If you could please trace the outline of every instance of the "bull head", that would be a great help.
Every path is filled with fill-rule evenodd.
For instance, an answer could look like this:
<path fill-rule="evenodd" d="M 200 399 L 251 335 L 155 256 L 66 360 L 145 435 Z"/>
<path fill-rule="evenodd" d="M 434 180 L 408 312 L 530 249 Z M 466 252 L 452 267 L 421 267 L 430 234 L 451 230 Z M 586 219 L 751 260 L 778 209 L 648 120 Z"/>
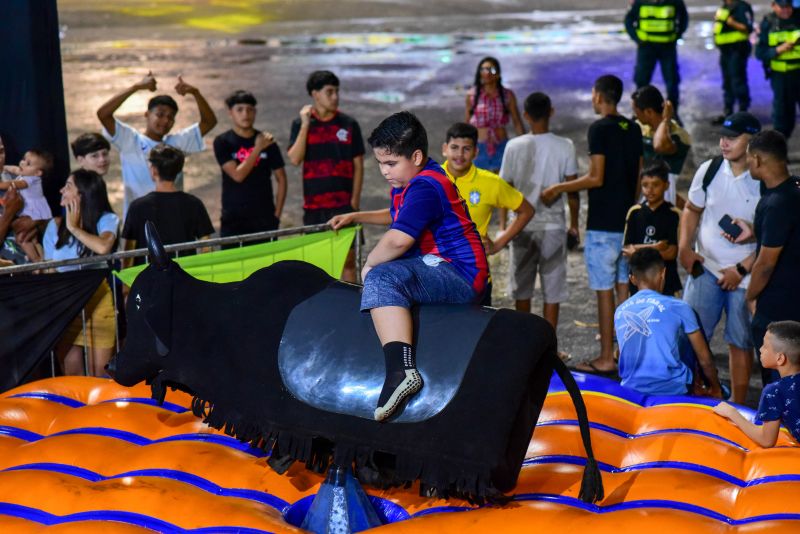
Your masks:
<path fill-rule="evenodd" d="M 163 359 L 171 352 L 173 321 L 173 305 L 172 298 L 177 265 L 168 257 L 154 225 L 149 220 L 145 224 L 145 234 L 151 264 L 140 273 L 131 287 L 126 306 L 128 330 L 125 345 L 107 366 L 109 373 L 122 385 L 131 386 L 143 380 L 149 380 L 156 376 L 163 367 Z"/>

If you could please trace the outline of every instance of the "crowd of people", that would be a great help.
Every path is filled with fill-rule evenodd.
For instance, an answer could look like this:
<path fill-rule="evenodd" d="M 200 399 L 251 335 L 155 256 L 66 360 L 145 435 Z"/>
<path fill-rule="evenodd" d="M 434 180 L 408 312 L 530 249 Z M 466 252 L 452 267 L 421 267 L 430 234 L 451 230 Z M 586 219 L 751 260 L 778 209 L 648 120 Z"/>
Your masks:
<path fill-rule="evenodd" d="M 753 12 L 743 0 L 726 0 L 716 18 L 715 39 L 721 50 L 726 110 L 719 122 L 720 155 L 700 165 L 685 197 L 676 188 L 692 141 L 678 117 L 678 74 L 675 44 L 689 21 L 681 0 L 635 0 L 626 18 L 626 27 L 638 46 L 635 90 L 630 98 L 635 119 L 619 113 L 624 83 L 612 74 L 599 77 L 591 87 L 591 103 L 598 118 L 588 129 L 589 167 L 579 176 L 574 142 L 549 131 L 554 109 L 549 95 L 536 91 L 522 100 L 522 115 L 514 92 L 503 85 L 499 60 L 487 56 L 478 63 L 473 86 L 466 96 L 464 122 L 453 123 L 442 142 L 442 166 L 429 156 L 426 128 L 411 112 L 399 112 L 384 120 L 366 140 L 392 190 L 389 209 L 360 211 L 365 149 L 359 122 L 339 110 L 339 79 L 330 71 L 313 71 L 305 84 L 310 99 L 291 125 L 289 145 L 284 155 L 271 133 L 256 130 L 257 102 L 253 93 L 237 89 L 225 100 L 231 127 L 212 141 L 222 180 L 221 237 L 278 229 L 288 192 L 284 158 L 302 169 L 304 224 L 338 228 L 355 223 L 380 224 L 390 228 L 365 260 L 362 310 L 370 311 L 385 353 L 387 376 L 374 417 L 386 421 L 424 385 L 414 358 L 411 306 L 421 303 L 491 303 L 493 284 L 486 256 L 510 248 L 509 291 L 517 310 L 529 313 L 537 279 L 542 289 L 543 317 L 555 328 L 559 322 L 559 305 L 567 300 L 567 251 L 579 244 L 579 191 L 588 193 L 584 251 L 589 288 L 596 293 L 600 343 L 598 356 L 574 367 L 579 371 L 620 377 L 623 385 L 647 394 L 724 396 L 708 344 L 724 312 L 731 376 L 730 400 L 744 403 L 757 349 L 763 373 L 762 421 L 783 420 L 800 439 L 800 409 L 785 410 L 775 398 L 800 400 L 793 386 L 800 360 L 800 285 L 791 270 L 800 260 L 800 179 L 789 175 L 786 137 L 793 131 L 800 61 L 795 50 L 800 28 L 787 0 L 774 0 L 760 32 L 756 55 L 772 69 L 774 130 L 765 130 L 750 112 L 746 81 L 741 79 L 742 49 L 748 47 Z M 132 94 L 157 90 L 157 79 L 150 74 L 111 98 L 96 111 L 103 131 L 80 135 L 71 145 L 77 166 L 61 188 L 60 213 L 53 215 L 41 188 L 54 166 L 49 153 L 31 146 L 18 166 L 5 165 L 5 152 L 0 139 L 2 211 L 0 218 L 0 262 L 17 263 L 78 258 L 111 253 L 122 240 L 125 251 L 143 246 L 145 220 L 154 222 L 165 244 L 207 239 L 215 231 L 202 200 L 182 190 L 184 158 L 205 148 L 204 138 L 218 122 L 202 92 L 179 77 L 175 93 L 194 97 L 201 120 L 179 132 L 172 132 L 179 104 L 167 94 L 149 99 L 142 132 L 116 118 L 115 113 Z M 86 306 L 85 324 L 78 318 L 56 348 L 63 373 L 82 374 L 84 344 L 90 351 L 88 373 L 100 376 L 114 346 L 116 322 L 111 287 L 104 282 Z M 111 208 L 104 180 L 112 147 L 119 152 L 124 190 L 123 219 Z M 726 404 L 716 410 L 767 444 L 774 443 L 778 427 L 748 428 Z M 661 62 L 668 98 L 649 82 L 656 62 Z M 351 249 L 341 278 L 356 281 L 356 261 Z M 499 210 L 499 233 L 491 237 L 488 230 L 494 209 Z M 677 265 L 689 273 L 683 286 Z"/>

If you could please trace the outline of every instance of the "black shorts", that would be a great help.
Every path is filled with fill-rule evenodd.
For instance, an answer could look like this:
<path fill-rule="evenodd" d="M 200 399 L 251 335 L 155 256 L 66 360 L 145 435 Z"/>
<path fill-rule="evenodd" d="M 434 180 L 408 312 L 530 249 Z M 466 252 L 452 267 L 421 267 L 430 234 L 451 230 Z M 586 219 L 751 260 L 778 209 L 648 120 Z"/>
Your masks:
<path fill-rule="evenodd" d="M 226 237 L 259 232 L 271 231 L 278 230 L 280 220 L 272 214 L 264 217 L 254 218 L 239 218 L 225 214 L 222 218 L 220 228 L 220 237 Z M 245 242 L 244 246 L 269 242 L 274 240 L 274 238 Z M 235 248 L 240 245 L 235 243 L 228 245 L 223 245 L 221 249 Z"/>
<path fill-rule="evenodd" d="M 312 225 L 325 224 L 334 216 L 353 212 L 352 206 L 348 205 L 337 208 L 306 210 L 304 211 L 303 220 L 304 225 L 308 226 Z"/>

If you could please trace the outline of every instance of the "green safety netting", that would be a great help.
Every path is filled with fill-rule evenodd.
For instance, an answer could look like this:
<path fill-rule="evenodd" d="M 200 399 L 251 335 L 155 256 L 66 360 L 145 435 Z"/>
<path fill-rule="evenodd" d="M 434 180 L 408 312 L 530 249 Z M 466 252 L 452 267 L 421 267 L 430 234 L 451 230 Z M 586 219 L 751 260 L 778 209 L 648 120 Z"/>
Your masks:
<path fill-rule="evenodd" d="M 357 229 L 351 227 L 335 232 L 331 231 L 309 234 L 266 243 L 178 258 L 174 260 L 186 271 L 197 279 L 216 283 L 241 281 L 257 270 L 282 260 L 298 260 L 310 263 L 324 270 L 334 278 L 340 278 L 344 263 Z M 140 265 L 115 272 L 115 275 L 129 287 L 146 265 Z"/>

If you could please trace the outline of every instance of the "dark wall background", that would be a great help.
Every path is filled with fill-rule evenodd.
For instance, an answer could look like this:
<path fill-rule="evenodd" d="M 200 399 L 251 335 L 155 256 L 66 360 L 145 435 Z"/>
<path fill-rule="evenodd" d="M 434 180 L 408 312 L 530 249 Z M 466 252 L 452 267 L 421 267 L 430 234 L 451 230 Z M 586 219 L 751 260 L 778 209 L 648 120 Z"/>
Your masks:
<path fill-rule="evenodd" d="M 56 0 L 2 0 L 2 13 L 0 17 L 0 134 L 6 146 L 8 164 L 16 164 L 27 149 L 37 147 L 51 152 L 55 159 L 55 168 L 49 179 L 44 181 L 44 190 L 54 214 L 60 213 L 58 191 L 65 181 L 69 171 L 69 159 L 62 76 L 58 16 Z"/>

